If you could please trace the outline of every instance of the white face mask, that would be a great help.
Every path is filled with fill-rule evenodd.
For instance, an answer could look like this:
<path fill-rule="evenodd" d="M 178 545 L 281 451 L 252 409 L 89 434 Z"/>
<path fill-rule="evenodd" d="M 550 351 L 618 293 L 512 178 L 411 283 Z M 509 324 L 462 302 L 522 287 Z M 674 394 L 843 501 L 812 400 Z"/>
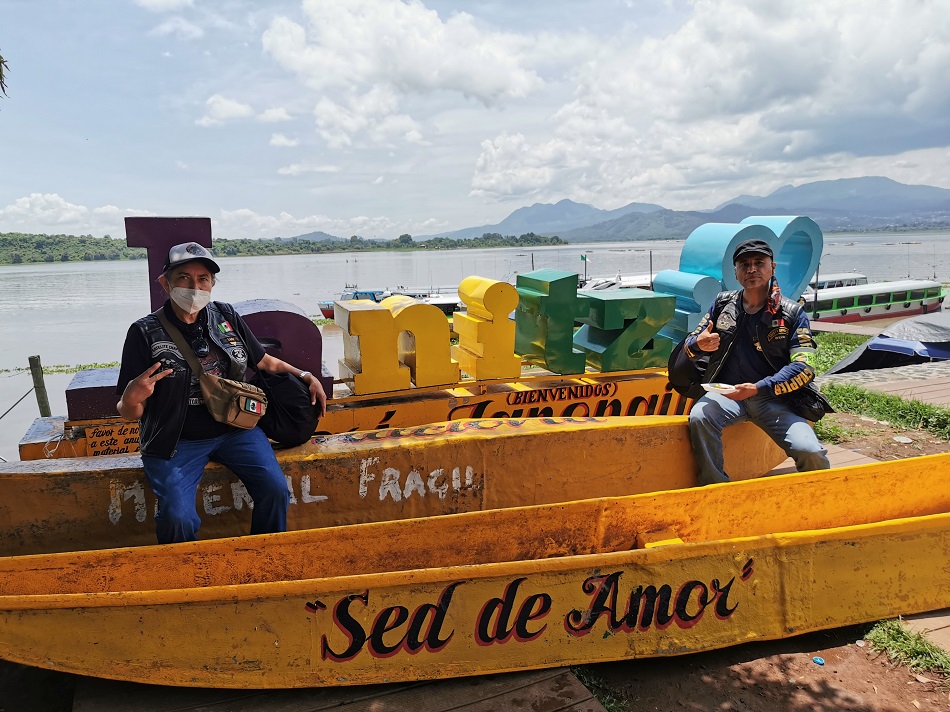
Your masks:
<path fill-rule="evenodd" d="M 202 309 L 209 303 L 211 294 L 209 291 L 190 289 L 179 287 L 173 287 L 170 293 L 171 300 L 184 311 L 190 314 L 194 314 L 198 312 Z"/>

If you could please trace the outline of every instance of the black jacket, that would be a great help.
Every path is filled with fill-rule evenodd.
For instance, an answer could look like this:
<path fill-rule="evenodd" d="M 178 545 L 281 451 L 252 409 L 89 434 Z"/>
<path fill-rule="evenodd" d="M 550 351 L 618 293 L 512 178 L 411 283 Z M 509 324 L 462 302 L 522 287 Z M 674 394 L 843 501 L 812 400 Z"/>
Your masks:
<path fill-rule="evenodd" d="M 143 454 L 168 459 L 173 456 L 184 425 L 191 383 L 191 370 L 184 358 L 161 324 L 154 312 L 136 321 L 133 326 L 140 330 L 155 359 L 162 362 L 162 369 L 172 368 L 173 373 L 157 382 L 153 395 L 146 400 L 143 414 L 140 421 L 140 449 Z M 248 364 L 248 350 L 241 338 L 238 329 L 247 330 L 231 305 L 221 302 L 210 302 L 206 308 L 208 336 L 219 346 L 229 360 L 228 378 L 243 381 Z"/>

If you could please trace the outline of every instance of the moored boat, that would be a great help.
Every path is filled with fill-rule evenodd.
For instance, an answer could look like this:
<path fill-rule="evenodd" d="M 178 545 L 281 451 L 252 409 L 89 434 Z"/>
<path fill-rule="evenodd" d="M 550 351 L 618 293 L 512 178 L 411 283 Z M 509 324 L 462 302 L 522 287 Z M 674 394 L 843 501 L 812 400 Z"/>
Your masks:
<path fill-rule="evenodd" d="M 0 559 L 0 658 L 73 673 L 155 684 L 234 688 L 278 688 L 375 683 L 452 677 L 624 659 L 678 655 L 950 606 L 950 492 L 943 485 L 950 472 L 949 454 L 669 492 L 183 544 Z"/>
<path fill-rule="evenodd" d="M 621 416 L 606 418 L 498 418 L 463 420 L 406 428 L 365 431 L 316 438 L 302 446 L 276 452 L 291 494 L 288 528 L 299 529 L 446 514 L 696 486 L 698 469 L 689 441 L 685 416 Z M 7 555 L 154 544 L 156 500 L 145 479 L 139 455 L 0 462 L 0 555 Z M 251 501 L 242 484 L 223 466 L 210 464 L 197 493 L 202 538 L 237 536 L 250 530 Z M 784 459 L 784 455 L 761 430 L 746 422 L 724 433 L 726 466 L 734 479 L 760 476 Z"/>
<path fill-rule="evenodd" d="M 841 322 L 860 321 L 928 313 L 941 309 L 947 292 L 939 282 L 934 280 L 897 280 L 888 282 L 873 282 L 854 286 L 820 289 L 810 294 L 803 294 L 805 308 L 812 321 Z"/>
<path fill-rule="evenodd" d="M 334 303 L 338 300 L 369 300 L 377 303 L 390 294 L 387 289 L 360 289 L 351 285 L 347 285 L 346 289 L 342 292 L 333 300 L 318 301 L 318 306 L 323 317 L 329 319 L 334 319 Z"/>

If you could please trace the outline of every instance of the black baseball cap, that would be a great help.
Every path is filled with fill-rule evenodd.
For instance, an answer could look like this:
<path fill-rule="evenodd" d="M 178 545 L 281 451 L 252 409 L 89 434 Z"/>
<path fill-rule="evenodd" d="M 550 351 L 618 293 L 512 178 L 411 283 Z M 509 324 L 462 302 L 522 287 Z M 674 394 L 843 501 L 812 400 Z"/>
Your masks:
<path fill-rule="evenodd" d="M 172 268 L 178 266 L 197 260 L 203 261 L 211 272 L 215 274 L 219 272 L 220 268 L 214 259 L 210 251 L 196 242 L 189 242 L 176 245 L 170 248 L 163 267 L 163 273 L 167 273 Z"/>
<path fill-rule="evenodd" d="M 737 247 L 733 255 L 733 262 L 734 264 L 744 255 L 752 253 L 767 255 L 770 259 L 774 259 L 773 251 L 767 242 L 763 240 L 751 239 L 742 242 Z"/>

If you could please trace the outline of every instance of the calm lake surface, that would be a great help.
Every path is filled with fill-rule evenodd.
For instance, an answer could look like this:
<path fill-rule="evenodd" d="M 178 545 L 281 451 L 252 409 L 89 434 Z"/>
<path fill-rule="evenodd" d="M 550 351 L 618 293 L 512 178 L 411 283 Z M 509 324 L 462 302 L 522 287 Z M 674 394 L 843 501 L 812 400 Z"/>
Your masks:
<path fill-rule="evenodd" d="M 513 282 L 518 274 L 545 267 L 585 273 L 580 256 L 586 253 L 588 275 L 643 274 L 653 270 L 677 269 L 683 240 L 606 243 L 528 249 L 510 248 L 474 250 L 355 253 L 220 259 L 222 270 L 213 298 L 229 302 L 263 298 L 278 299 L 295 304 L 309 314 L 319 314 L 318 301 L 335 298 L 347 285 L 372 288 L 456 286 L 466 276 L 476 275 Z M 146 263 L 142 261 L 59 263 L 0 267 L 0 370 L 26 367 L 30 355 L 39 355 L 44 365 L 118 362 L 128 325 L 149 311 Z M 903 233 L 860 235 L 825 235 L 821 272 L 859 271 L 874 280 L 914 277 L 950 281 L 950 233 Z M 32 393 L 0 420 L 0 458 L 16 460 L 18 440 L 39 413 Z M 32 388 L 29 373 L 0 374 L 0 415 Z M 65 414 L 65 390 L 73 374 L 46 376 L 53 414 Z"/>

